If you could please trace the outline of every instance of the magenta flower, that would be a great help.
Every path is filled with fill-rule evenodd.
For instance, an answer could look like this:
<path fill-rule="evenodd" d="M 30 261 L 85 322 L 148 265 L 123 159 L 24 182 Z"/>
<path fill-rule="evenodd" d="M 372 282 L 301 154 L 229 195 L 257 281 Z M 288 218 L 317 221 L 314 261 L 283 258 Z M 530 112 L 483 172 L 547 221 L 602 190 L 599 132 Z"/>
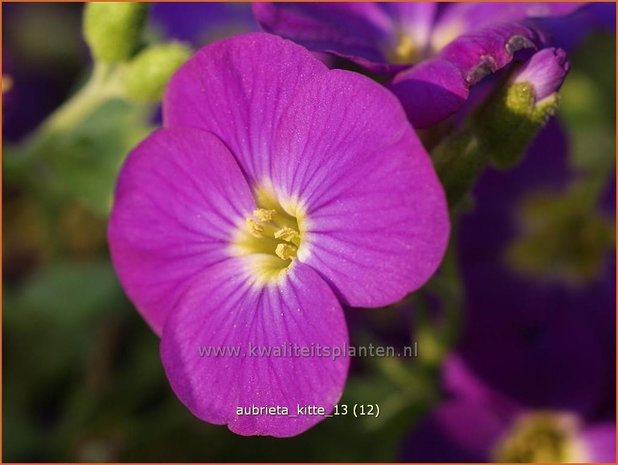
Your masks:
<path fill-rule="evenodd" d="M 531 19 L 567 15 L 582 6 L 578 3 L 473 3 L 442 5 L 435 3 L 396 3 L 254 3 L 254 11 L 261 26 L 266 30 L 296 41 L 312 50 L 328 52 L 352 61 L 374 72 L 397 73 L 388 85 L 401 101 L 414 127 L 426 127 L 441 121 L 461 108 L 468 97 L 469 89 L 485 77 L 511 63 L 516 53 L 523 49 L 536 49 L 548 43 L 546 35 Z"/>
<path fill-rule="evenodd" d="M 274 348 L 283 346 L 341 348 L 349 341 L 341 305 L 376 307 L 395 302 L 424 283 L 440 264 L 450 230 L 444 194 L 427 155 L 407 121 L 399 102 L 387 90 L 359 74 L 338 70 L 330 71 L 302 47 L 266 33 L 240 35 L 203 48 L 172 77 L 164 101 L 164 128 L 153 133 L 132 152 L 121 171 L 109 228 L 109 239 L 113 261 L 125 289 L 145 319 L 161 337 L 161 357 L 173 390 L 192 413 L 209 423 L 224 424 L 240 435 L 295 436 L 323 419 L 324 415 L 297 414 L 297 407 L 309 405 L 330 412 L 342 394 L 349 361 L 345 352 L 340 357 L 307 355 L 258 355 L 250 353 L 251 347 Z M 242 353 L 204 356 L 206 348 L 240 348 Z M 255 415 L 239 414 L 238 409 L 271 407 Z"/>

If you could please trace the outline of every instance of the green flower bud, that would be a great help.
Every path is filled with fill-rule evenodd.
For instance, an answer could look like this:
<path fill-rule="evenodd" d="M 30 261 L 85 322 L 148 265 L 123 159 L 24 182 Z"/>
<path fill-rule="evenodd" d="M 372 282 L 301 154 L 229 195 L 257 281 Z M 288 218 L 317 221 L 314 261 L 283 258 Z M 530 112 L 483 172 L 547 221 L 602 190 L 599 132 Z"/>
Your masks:
<path fill-rule="evenodd" d="M 139 38 L 147 16 L 147 4 L 131 2 L 95 2 L 86 4 L 85 9 L 83 26 L 85 39 L 88 44 L 95 59 L 106 62 L 120 62 L 128 60 L 135 51 L 139 43 Z"/>
<path fill-rule="evenodd" d="M 433 161 L 437 172 L 445 188 L 450 207 L 453 208 L 468 192 L 488 162 L 500 168 L 510 168 L 519 161 L 536 134 L 556 111 L 558 106 L 558 91 L 568 71 L 568 64 L 564 51 L 550 48 L 538 52 L 489 97 L 470 117 L 462 128 L 443 140 L 432 152 Z"/>
<path fill-rule="evenodd" d="M 129 63 L 125 81 L 125 88 L 127 97 L 138 102 L 154 102 L 161 99 L 168 81 L 174 72 L 187 60 L 191 53 L 190 49 L 176 42 L 154 45 L 144 50 Z"/>
<path fill-rule="evenodd" d="M 491 162 L 498 168 L 510 168 L 517 163 L 538 131 L 557 110 L 559 100 L 557 92 L 565 78 L 569 68 L 565 53 L 562 49 L 545 48 L 531 57 L 504 87 L 495 94 L 476 116 L 476 125 L 479 130 L 479 140 L 488 154 Z"/>
<path fill-rule="evenodd" d="M 522 82 L 512 84 L 495 96 L 487 107 L 477 115 L 477 124 L 480 131 L 479 140 L 483 150 L 488 156 L 493 165 L 499 168 L 506 169 L 513 167 L 521 158 L 535 135 L 546 123 L 550 116 L 554 115 L 557 109 L 559 101 L 558 94 L 554 93 L 539 102 L 535 102 L 533 85 Z"/>

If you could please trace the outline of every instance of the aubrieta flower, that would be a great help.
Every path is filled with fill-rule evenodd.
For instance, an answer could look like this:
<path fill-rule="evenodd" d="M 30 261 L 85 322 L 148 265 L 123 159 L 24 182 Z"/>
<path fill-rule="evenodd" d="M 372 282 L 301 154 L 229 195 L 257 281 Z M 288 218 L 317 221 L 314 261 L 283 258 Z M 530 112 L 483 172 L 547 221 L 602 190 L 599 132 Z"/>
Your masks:
<path fill-rule="evenodd" d="M 254 3 L 254 11 L 260 24 L 265 30 L 293 40 L 313 50 L 327 52 L 353 61 L 375 72 L 397 73 L 388 85 L 401 101 L 413 125 L 420 128 L 436 124 L 460 109 L 468 97 L 470 88 L 487 76 L 503 68 L 511 62 L 518 50 L 539 48 L 548 42 L 546 35 L 531 19 L 568 15 L 582 6 L 577 3 L 473 3 L 442 5 L 435 3 L 397 2 L 393 3 L 357 3 L 335 4 L 307 3 Z"/>
<path fill-rule="evenodd" d="M 192 413 L 209 423 L 224 424 L 240 435 L 296 436 L 325 417 L 296 414 L 298 406 L 318 406 L 329 412 L 341 396 L 349 362 L 348 357 L 284 356 L 252 355 L 249 347 L 342 347 L 349 340 L 341 305 L 379 307 L 396 301 L 423 284 L 439 265 L 450 229 L 444 195 L 428 156 L 412 130 L 396 97 L 366 77 L 346 71 L 329 70 L 301 46 L 269 34 L 251 33 L 220 41 L 201 49 L 172 77 L 164 99 L 164 128 L 153 133 L 130 154 L 120 174 L 109 229 L 112 259 L 125 289 L 145 319 L 161 337 L 161 357 L 173 390 Z M 272 414 L 238 415 L 238 409 L 253 407 L 287 408 L 290 416 Z M 203 356 L 205 349 L 241 348 L 243 352 Z"/>
<path fill-rule="evenodd" d="M 436 408 L 417 426 L 405 443 L 402 460 L 414 462 L 475 462 L 530 463 L 610 463 L 615 460 L 616 448 L 616 430 L 614 421 L 589 419 L 575 411 L 548 409 L 531 409 L 494 390 L 485 384 L 456 356 L 450 356 L 444 364 L 444 384 L 451 397 Z"/>

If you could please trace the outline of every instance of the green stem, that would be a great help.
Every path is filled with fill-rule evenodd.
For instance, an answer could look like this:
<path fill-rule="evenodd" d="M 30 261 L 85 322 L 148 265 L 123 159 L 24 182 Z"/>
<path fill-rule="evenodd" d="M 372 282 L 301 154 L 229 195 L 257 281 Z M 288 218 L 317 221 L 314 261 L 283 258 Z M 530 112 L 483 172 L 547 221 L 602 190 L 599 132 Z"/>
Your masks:
<path fill-rule="evenodd" d="M 5 159 L 4 167 L 10 175 L 19 176 L 20 172 L 32 168 L 32 163 L 46 154 L 45 146 L 53 142 L 55 138 L 70 132 L 100 106 L 109 99 L 122 97 L 123 93 L 122 84 L 123 68 L 101 63 L 96 63 L 89 81 L 70 99 L 50 115 L 20 149 L 16 150 L 15 156 L 10 159 Z"/>
<path fill-rule="evenodd" d="M 474 131 L 467 129 L 448 138 L 435 148 L 432 154 L 432 158 L 438 175 L 445 189 L 450 209 L 453 210 L 471 189 L 474 183 L 487 164 L 488 160 L 487 152 L 483 150 Z"/>
<path fill-rule="evenodd" d="M 70 131 L 104 102 L 112 98 L 122 96 L 122 90 L 120 86 L 120 75 L 121 69 L 110 66 L 112 65 L 96 62 L 92 75 L 89 81 L 69 100 L 52 114 L 43 124 L 38 132 L 40 134 L 57 134 L 66 131 Z"/>

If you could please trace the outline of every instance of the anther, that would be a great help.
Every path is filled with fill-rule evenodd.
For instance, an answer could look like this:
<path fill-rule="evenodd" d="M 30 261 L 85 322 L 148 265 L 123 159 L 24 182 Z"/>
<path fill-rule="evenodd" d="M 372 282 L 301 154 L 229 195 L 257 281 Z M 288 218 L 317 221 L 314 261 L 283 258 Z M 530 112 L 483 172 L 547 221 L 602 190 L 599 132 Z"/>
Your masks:
<path fill-rule="evenodd" d="M 263 222 L 270 222 L 273 218 L 276 212 L 275 210 L 264 209 L 260 208 L 261 209 L 255 209 L 253 213 L 254 217 L 260 221 Z"/>
<path fill-rule="evenodd" d="M 263 225 L 250 218 L 247 218 L 246 221 L 250 234 L 254 236 L 255 237 L 259 238 L 263 237 L 264 227 Z"/>
<path fill-rule="evenodd" d="M 290 260 L 296 256 L 297 249 L 295 246 L 285 243 L 281 243 L 276 246 L 275 252 L 278 257 L 284 260 Z"/>
<path fill-rule="evenodd" d="M 300 241 L 300 236 L 298 232 L 292 228 L 286 226 L 274 232 L 274 237 L 277 239 L 281 239 L 299 245 Z"/>

